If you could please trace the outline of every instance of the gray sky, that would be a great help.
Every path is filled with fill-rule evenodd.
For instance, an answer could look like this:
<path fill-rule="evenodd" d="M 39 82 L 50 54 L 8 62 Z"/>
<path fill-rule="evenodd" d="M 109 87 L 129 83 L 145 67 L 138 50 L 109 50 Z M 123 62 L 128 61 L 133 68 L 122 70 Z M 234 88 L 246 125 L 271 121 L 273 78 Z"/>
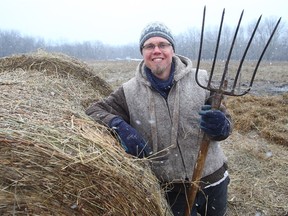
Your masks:
<path fill-rule="evenodd" d="M 206 25 L 219 26 L 223 8 L 225 8 L 225 23 L 236 27 L 240 14 L 244 8 L 243 24 L 256 21 L 261 14 L 263 20 L 271 17 L 282 18 L 282 22 L 287 23 L 288 17 L 288 0 L 243 0 L 239 1 L 229 0 L 146 0 L 40 0 L 0 0 L 0 30 L 15 30 L 20 32 L 24 36 L 30 36 L 43 38 L 47 41 L 72 42 L 92 41 L 99 40 L 106 44 L 117 45 L 121 45 L 135 42 L 137 44 L 142 29 L 148 23 L 152 21 L 162 21 L 170 28 L 175 35 L 184 32 L 190 28 L 201 26 L 204 5 L 206 5 Z"/>

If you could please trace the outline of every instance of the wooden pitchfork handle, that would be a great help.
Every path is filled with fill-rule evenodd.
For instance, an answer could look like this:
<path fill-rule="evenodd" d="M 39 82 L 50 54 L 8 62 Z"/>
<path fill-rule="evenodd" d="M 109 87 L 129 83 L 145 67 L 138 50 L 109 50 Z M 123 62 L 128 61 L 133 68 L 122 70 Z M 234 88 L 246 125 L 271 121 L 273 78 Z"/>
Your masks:
<path fill-rule="evenodd" d="M 197 192 L 198 192 L 200 182 L 205 163 L 206 157 L 208 152 L 209 146 L 211 140 L 208 135 L 204 132 L 203 138 L 201 142 L 200 147 L 198 154 L 197 160 L 194 167 L 191 185 L 188 192 L 188 196 L 187 205 L 185 211 L 185 216 L 190 216 L 192 208 L 194 204 Z M 217 93 L 213 95 L 212 105 L 212 109 L 219 109 L 223 95 L 218 93 Z"/>

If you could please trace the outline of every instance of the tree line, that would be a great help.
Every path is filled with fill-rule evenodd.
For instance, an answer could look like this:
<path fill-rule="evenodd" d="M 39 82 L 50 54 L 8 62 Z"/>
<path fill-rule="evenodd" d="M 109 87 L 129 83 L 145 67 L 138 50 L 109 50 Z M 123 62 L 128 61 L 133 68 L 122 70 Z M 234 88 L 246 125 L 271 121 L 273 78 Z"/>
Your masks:
<path fill-rule="evenodd" d="M 87 41 L 76 43 L 59 43 L 55 44 L 47 43 L 44 39 L 31 37 L 23 36 L 18 32 L 13 30 L 8 31 L 0 30 L 0 58 L 14 54 L 27 53 L 42 49 L 51 52 L 60 52 L 84 60 L 104 60 L 127 59 L 137 59 L 141 58 L 138 44 L 131 44 L 115 46 L 104 44 L 100 41 Z M 287 53 L 288 49 L 288 36 L 287 25 L 283 22 L 281 22 L 262 60 L 273 61 L 288 61 Z M 181 34 L 175 35 L 176 49 L 176 53 L 186 56 L 194 60 L 198 58 L 200 35 L 202 29 L 192 28 Z M 261 22 L 256 33 L 246 56 L 247 60 L 257 60 L 259 57 L 277 21 L 275 17 L 270 17 Z M 240 27 L 231 58 L 237 60 L 241 58 L 255 26 L 255 21 L 243 27 Z M 209 27 L 205 29 L 202 51 L 202 59 L 213 59 L 215 52 L 217 39 L 218 35 L 219 27 Z M 236 28 L 223 25 L 217 58 L 224 61 L 227 57 Z"/>

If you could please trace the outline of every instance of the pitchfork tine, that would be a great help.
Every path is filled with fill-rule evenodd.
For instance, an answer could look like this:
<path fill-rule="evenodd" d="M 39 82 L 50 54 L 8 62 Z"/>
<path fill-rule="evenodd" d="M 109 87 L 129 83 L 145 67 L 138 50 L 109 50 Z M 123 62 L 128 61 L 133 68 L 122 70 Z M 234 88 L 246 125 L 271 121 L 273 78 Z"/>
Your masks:
<path fill-rule="evenodd" d="M 199 50 L 197 64 L 195 74 L 195 79 L 197 84 L 201 87 L 205 89 L 208 89 L 200 83 L 198 79 L 198 73 L 200 65 L 201 58 L 202 52 L 203 41 L 204 33 L 205 18 L 206 14 L 206 6 L 204 6 L 203 14 L 202 25 L 200 40 Z"/>
<path fill-rule="evenodd" d="M 228 71 L 228 66 L 231 58 L 233 47 L 234 49 L 234 46 L 238 33 L 241 23 L 244 12 L 244 11 L 243 9 L 239 19 L 238 24 L 236 28 L 235 32 L 231 45 L 228 56 L 227 55 L 227 59 L 225 65 L 224 72 L 222 76 L 220 87 L 220 89 L 223 89 L 223 83 L 225 82 Z"/>
<path fill-rule="evenodd" d="M 258 20 L 255 26 L 252 34 L 247 45 L 243 55 L 240 62 L 236 75 L 234 81 L 231 93 L 234 94 L 235 89 L 240 73 L 240 72 L 242 68 L 243 63 L 246 57 L 246 55 L 251 44 L 257 29 L 258 29 L 258 27 L 262 17 L 262 15 L 261 15 Z"/>
<path fill-rule="evenodd" d="M 210 86 L 214 71 L 216 61 L 219 47 L 221 36 L 223 24 L 225 12 L 225 8 L 224 7 L 222 14 L 221 20 L 219 28 L 217 41 L 215 51 L 213 62 L 210 74 L 209 79 L 207 86 L 208 88 L 212 87 Z M 220 84 L 223 85 L 223 83 Z"/>
<path fill-rule="evenodd" d="M 248 89 L 246 90 L 241 94 L 237 95 L 238 96 L 242 96 L 246 94 L 251 90 L 252 86 L 253 83 L 256 75 L 256 73 L 264 55 L 277 29 L 279 24 L 280 24 L 281 18 L 281 16 L 278 20 L 278 21 L 275 26 L 270 36 L 270 37 L 267 42 L 259 58 L 253 73 Z M 234 88 L 233 89 L 234 91 Z"/>

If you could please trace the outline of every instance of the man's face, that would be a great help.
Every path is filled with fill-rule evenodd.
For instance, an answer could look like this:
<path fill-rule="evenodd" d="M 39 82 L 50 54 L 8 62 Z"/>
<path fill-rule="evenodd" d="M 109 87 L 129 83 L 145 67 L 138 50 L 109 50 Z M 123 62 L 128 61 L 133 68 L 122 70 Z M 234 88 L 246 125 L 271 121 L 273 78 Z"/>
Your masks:
<path fill-rule="evenodd" d="M 164 80 L 168 79 L 170 72 L 171 68 L 172 58 L 174 54 L 174 51 L 172 46 L 169 42 L 169 41 L 161 37 L 153 37 L 151 38 L 150 38 L 146 41 L 145 42 L 143 46 L 142 52 L 145 65 L 149 68 L 155 76 L 159 78 Z"/>

